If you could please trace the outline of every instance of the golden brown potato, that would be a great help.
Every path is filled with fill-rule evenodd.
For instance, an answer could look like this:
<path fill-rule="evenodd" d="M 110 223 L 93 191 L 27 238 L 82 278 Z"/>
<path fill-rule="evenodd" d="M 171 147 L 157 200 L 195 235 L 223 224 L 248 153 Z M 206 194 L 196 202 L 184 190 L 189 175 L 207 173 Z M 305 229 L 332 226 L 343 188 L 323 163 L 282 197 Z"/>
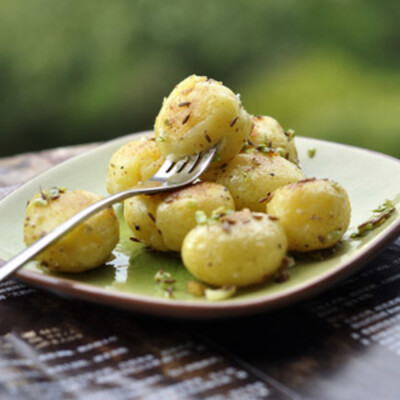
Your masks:
<path fill-rule="evenodd" d="M 294 134 L 291 132 L 286 132 L 279 123 L 278 121 L 271 117 L 267 116 L 262 116 L 252 116 L 251 119 L 253 126 L 249 141 L 256 146 L 261 146 L 275 150 L 282 156 L 294 163 L 298 165 L 298 159 L 297 150 L 294 141 Z"/>
<path fill-rule="evenodd" d="M 182 257 L 184 265 L 195 277 L 211 285 L 222 286 L 226 285 L 245 286 L 262 282 L 269 277 L 279 268 L 286 253 L 287 241 L 284 230 L 278 221 L 272 220 L 264 213 L 252 213 L 248 209 L 221 217 L 216 223 L 206 223 L 202 225 L 198 225 L 188 233 L 184 240 L 182 248 Z"/>
<path fill-rule="evenodd" d="M 152 177 L 162 164 L 165 159 L 161 155 L 153 137 L 148 137 L 133 141 L 124 145 L 113 154 L 108 166 L 108 172 L 106 185 L 108 193 L 113 194 L 131 188 L 140 182 L 145 181 Z"/>
<path fill-rule="evenodd" d="M 241 104 L 239 97 L 221 83 L 203 76 L 192 75 L 179 83 L 164 101 L 155 123 L 155 129 L 156 141 L 161 153 L 175 160 L 201 152 L 219 143 L 219 148 L 214 162 L 224 163 L 230 160 L 239 152 L 246 142 L 250 134 L 251 126 L 250 117 Z"/>
<path fill-rule="evenodd" d="M 296 182 L 305 178 L 303 172 L 294 164 L 274 153 L 265 154 L 255 149 L 250 149 L 253 151 L 238 154 L 233 160 L 220 170 L 216 178 L 216 182 L 226 186 L 234 198 L 235 204 L 237 210 L 248 208 L 253 211 L 265 211 L 265 202 L 270 194 L 279 187 L 287 184 Z"/>
<path fill-rule="evenodd" d="M 113 208 L 108 208 L 91 217 L 35 258 L 40 261 L 52 271 L 67 272 L 79 272 L 94 268 L 106 262 L 119 239 L 119 224 Z M 89 192 L 79 190 L 75 191 L 64 191 L 64 189 L 50 188 L 36 194 L 30 202 L 26 211 L 24 230 L 24 241 L 27 247 L 81 210 L 100 200 L 101 197 Z"/>
<path fill-rule="evenodd" d="M 341 239 L 348 227 L 350 219 L 351 209 L 349 198 L 343 187 L 330 180 L 323 180 L 310 179 L 281 187 L 275 191 L 267 205 L 268 214 L 278 217 L 288 236 L 289 250 L 303 252 L 331 247 Z"/>
<path fill-rule="evenodd" d="M 183 240 L 185 236 L 196 224 L 195 214 L 199 210 L 204 211 L 207 216 L 211 216 L 212 212 L 217 209 L 222 208 L 228 210 L 234 210 L 234 202 L 231 195 L 227 189 L 221 185 L 215 183 L 201 182 L 169 193 L 150 196 L 139 196 L 133 197 L 125 201 L 124 206 L 124 212 L 125 220 L 137 239 L 154 248 L 163 251 L 180 251 Z"/>

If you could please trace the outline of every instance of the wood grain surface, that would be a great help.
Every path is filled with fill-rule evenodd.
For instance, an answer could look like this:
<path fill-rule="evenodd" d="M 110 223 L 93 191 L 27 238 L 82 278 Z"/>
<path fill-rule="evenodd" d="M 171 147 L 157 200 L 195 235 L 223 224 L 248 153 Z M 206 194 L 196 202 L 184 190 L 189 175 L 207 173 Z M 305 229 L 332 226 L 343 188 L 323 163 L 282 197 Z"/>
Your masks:
<path fill-rule="evenodd" d="M 21 184 L 52 167 L 68 159 L 98 146 L 98 143 L 59 148 L 47 150 L 36 153 L 27 153 L 0 159 L 0 198 L 4 197 L 8 193 L 16 188 Z"/>

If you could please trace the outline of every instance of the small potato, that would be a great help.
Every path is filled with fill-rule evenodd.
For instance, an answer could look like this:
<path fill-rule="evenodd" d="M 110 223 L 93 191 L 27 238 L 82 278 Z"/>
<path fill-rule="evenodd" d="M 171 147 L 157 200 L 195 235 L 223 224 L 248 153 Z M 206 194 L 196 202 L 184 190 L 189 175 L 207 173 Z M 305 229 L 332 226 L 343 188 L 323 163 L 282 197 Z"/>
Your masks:
<path fill-rule="evenodd" d="M 250 141 L 256 146 L 265 146 L 274 150 L 278 150 L 279 154 L 295 164 L 298 164 L 298 156 L 296 147 L 294 141 L 294 135 L 286 132 L 279 123 L 278 121 L 271 117 L 267 116 L 252 116 L 251 119 L 253 126 L 250 137 Z"/>
<path fill-rule="evenodd" d="M 205 150 L 219 143 L 219 148 L 214 162 L 224 163 L 233 158 L 244 146 L 250 134 L 251 126 L 250 117 L 241 104 L 239 97 L 221 83 L 203 76 L 192 75 L 179 83 L 165 100 L 155 122 L 155 132 L 157 144 L 162 154 L 176 160 L 188 155 L 192 155 Z"/>
<path fill-rule="evenodd" d="M 323 180 L 310 179 L 281 187 L 275 191 L 267 205 L 267 211 L 269 215 L 278 217 L 286 232 L 289 244 L 289 250 L 304 252 L 332 247 L 341 239 L 348 227 L 350 221 L 351 207 L 348 195 L 342 186 L 331 180 Z"/>
<path fill-rule="evenodd" d="M 151 196 L 143 195 L 138 195 L 124 201 L 124 218 L 126 223 L 131 230 L 135 238 L 148 246 L 160 251 L 168 251 L 161 232 L 156 225 L 156 214 L 158 205 L 161 200 L 161 195 L 155 195 Z"/>
<path fill-rule="evenodd" d="M 153 137 L 149 137 L 136 140 L 126 144 L 116 151 L 109 162 L 107 180 L 106 184 L 108 193 L 113 194 L 131 188 L 140 182 L 145 181 L 152 177 L 162 164 L 164 159 L 161 155 Z"/>
<path fill-rule="evenodd" d="M 211 216 L 213 211 L 217 209 L 234 210 L 235 207 L 233 199 L 227 188 L 219 184 L 207 182 L 202 182 L 179 190 L 167 195 L 158 206 L 156 215 L 157 225 L 163 235 L 166 246 L 171 250 L 180 251 L 185 236 L 192 228 L 196 226 L 196 221 L 195 217 L 196 211 L 201 210 L 209 217 Z"/>
<path fill-rule="evenodd" d="M 52 271 L 74 273 L 92 269 L 106 262 L 119 240 L 119 224 L 113 208 L 108 208 L 91 217 L 35 258 Z M 79 190 L 73 191 L 64 191 L 63 189 L 49 188 L 35 195 L 30 202 L 26 211 L 24 230 L 24 242 L 28 246 L 83 209 L 100 200 L 101 197 L 89 192 Z"/>
<path fill-rule="evenodd" d="M 287 241 L 284 230 L 278 221 L 272 220 L 264 213 L 253 213 L 246 209 L 239 212 L 221 217 L 215 224 L 198 225 L 188 233 L 183 243 L 182 250 L 182 257 L 184 265 L 195 277 L 211 285 L 222 286 L 226 285 L 245 286 L 262 282 L 272 275 L 280 266 L 286 253 Z"/>
<path fill-rule="evenodd" d="M 137 239 L 156 249 L 163 251 L 180 251 L 183 240 L 186 235 L 196 224 L 196 211 L 200 210 L 204 211 L 207 216 L 211 216 L 212 212 L 217 209 L 222 208 L 228 210 L 234 210 L 234 202 L 232 196 L 226 188 L 219 184 L 206 182 L 201 182 L 169 193 L 152 196 L 137 196 L 125 201 L 124 206 L 124 212 L 125 220 Z"/>
<path fill-rule="evenodd" d="M 226 186 L 234 198 L 236 209 L 248 208 L 253 211 L 265 211 L 265 202 L 270 194 L 279 187 L 287 184 L 296 182 L 305 178 L 303 172 L 294 164 L 274 153 L 265 154 L 255 149 L 250 149 L 254 151 L 237 154 L 233 160 L 220 170 L 216 178 L 216 182 Z"/>

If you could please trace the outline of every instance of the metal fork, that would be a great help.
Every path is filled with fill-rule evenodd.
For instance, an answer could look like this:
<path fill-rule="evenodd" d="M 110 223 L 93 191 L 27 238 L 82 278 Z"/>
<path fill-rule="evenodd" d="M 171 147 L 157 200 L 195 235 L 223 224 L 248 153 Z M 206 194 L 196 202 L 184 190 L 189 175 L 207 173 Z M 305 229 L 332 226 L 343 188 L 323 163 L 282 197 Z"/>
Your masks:
<path fill-rule="evenodd" d="M 115 203 L 126 199 L 135 195 L 144 194 L 155 194 L 161 192 L 179 188 L 191 183 L 199 177 L 207 168 L 216 152 L 217 146 L 216 146 L 204 152 L 188 157 L 182 159 L 175 162 L 168 159 L 164 162 L 158 171 L 148 181 L 158 183 L 160 185 L 151 187 L 134 188 L 111 195 L 99 201 L 79 212 L 30 246 L 12 258 L 0 268 L 0 282 L 8 277 L 37 255 L 89 217 Z"/>

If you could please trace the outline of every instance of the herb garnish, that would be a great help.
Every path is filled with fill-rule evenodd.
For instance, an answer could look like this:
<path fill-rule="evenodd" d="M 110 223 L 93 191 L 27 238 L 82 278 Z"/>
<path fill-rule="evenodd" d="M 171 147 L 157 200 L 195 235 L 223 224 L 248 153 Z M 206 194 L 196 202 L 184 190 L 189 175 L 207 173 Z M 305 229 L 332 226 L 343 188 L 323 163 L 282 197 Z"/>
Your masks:
<path fill-rule="evenodd" d="M 197 224 L 202 225 L 202 224 L 206 224 L 208 220 L 208 218 L 204 211 L 200 210 L 197 210 L 195 213 L 195 219 L 197 223 Z"/>
<path fill-rule="evenodd" d="M 260 145 L 256 147 L 256 149 L 266 154 L 273 153 L 276 151 L 271 147 L 269 147 L 265 145 Z"/>
<path fill-rule="evenodd" d="M 52 187 L 50 188 L 44 189 L 44 190 L 40 188 L 40 197 L 36 198 L 32 203 L 35 205 L 43 206 L 47 206 L 48 205 L 50 201 L 58 199 L 62 193 L 64 193 L 67 189 L 64 187 Z"/>
<path fill-rule="evenodd" d="M 163 271 L 165 270 L 160 269 L 154 276 L 154 280 L 159 284 L 160 288 L 163 292 L 164 296 L 168 298 L 171 298 L 175 289 L 174 285 L 175 285 L 176 281 L 169 272 Z"/>
<path fill-rule="evenodd" d="M 283 148 L 279 147 L 275 149 L 275 153 L 276 152 L 282 157 L 286 157 L 287 153 Z"/>
<path fill-rule="evenodd" d="M 293 140 L 296 135 L 294 130 L 292 129 L 287 129 L 289 130 L 285 131 L 285 135 L 287 136 L 289 141 Z"/>
<path fill-rule="evenodd" d="M 221 160 L 221 153 L 218 151 L 217 150 L 213 157 L 212 162 L 217 162 Z"/>
<path fill-rule="evenodd" d="M 385 200 L 383 204 L 373 210 L 373 216 L 368 220 L 358 226 L 356 231 L 349 236 L 352 238 L 358 238 L 364 236 L 371 231 L 384 223 L 391 215 L 396 209 L 393 203 L 389 200 Z"/>
<path fill-rule="evenodd" d="M 313 158 L 315 156 L 316 152 L 316 148 L 311 148 L 307 150 L 307 153 L 309 158 Z"/>
<path fill-rule="evenodd" d="M 218 220 L 224 216 L 229 215 L 234 213 L 234 211 L 232 210 L 226 210 L 225 207 L 219 207 L 213 211 L 211 216 L 209 217 L 208 218 L 205 212 L 201 210 L 197 210 L 195 214 L 195 219 L 197 223 L 197 224 L 202 225 L 209 223 L 210 224 L 215 224 Z"/>
<path fill-rule="evenodd" d="M 166 134 L 162 129 L 156 139 L 157 142 L 163 142 L 167 141 L 167 136 Z"/>

